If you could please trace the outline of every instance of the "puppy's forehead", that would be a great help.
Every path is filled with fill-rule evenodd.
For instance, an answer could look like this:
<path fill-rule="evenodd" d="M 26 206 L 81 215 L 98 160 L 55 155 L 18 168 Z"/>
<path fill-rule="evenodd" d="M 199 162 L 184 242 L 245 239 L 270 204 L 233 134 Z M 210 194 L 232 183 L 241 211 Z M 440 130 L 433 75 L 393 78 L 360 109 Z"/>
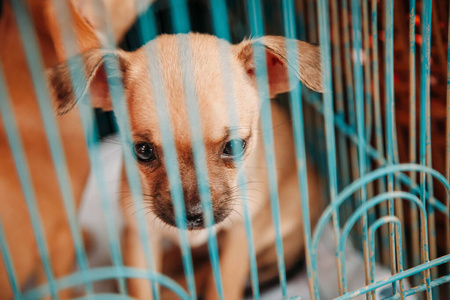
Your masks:
<path fill-rule="evenodd" d="M 131 96 L 130 111 L 136 117 L 132 121 L 133 130 L 149 130 L 153 132 L 152 137 L 153 141 L 159 144 L 161 137 L 159 133 L 158 120 L 155 97 L 164 97 L 168 110 L 163 117 L 170 118 L 173 134 L 177 143 L 190 143 L 191 139 L 188 106 L 193 101 L 197 101 L 205 143 L 212 142 L 220 142 L 228 132 L 230 126 L 227 99 L 224 82 L 232 83 L 235 102 L 238 114 L 239 124 L 242 129 L 241 135 L 247 135 L 255 118 L 254 113 L 257 109 L 251 98 L 255 97 L 248 88 L 248 83 L 242 68 L 236 58 L 231 57 L 227 73 L 223 68 L 223 63 L 219 48 L 219 43 L 227 47 L 226 41 L 220 41 L 215 37 L 207 35 L 191 34 L 187 35 L 163 35 L 148 44 L 136 54 L 135 61 L 133 67 L 130 92 Z M 158 61 L 156 65 L 154 56 L 149 66 L 145 56 L 150 53 L 149 49 L 157 49 Z M 160 77 L 150 79 L 150 74 L 159 73 Z M 149 68 L 159 68 L 156 72 L 150 72 Z"/>

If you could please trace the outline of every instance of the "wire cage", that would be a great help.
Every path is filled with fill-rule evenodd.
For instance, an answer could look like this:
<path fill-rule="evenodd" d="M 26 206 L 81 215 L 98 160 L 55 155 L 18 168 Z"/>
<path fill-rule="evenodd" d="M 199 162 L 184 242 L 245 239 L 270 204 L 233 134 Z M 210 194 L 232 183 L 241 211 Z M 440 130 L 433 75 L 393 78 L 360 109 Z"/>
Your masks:
<path fill-rule="evenodd" d="M 450 182 L 450 50 L 447 36 L 450 26 L 448 1 L 416 0 L 296 0 L 270 1 L 178 0 L 149 2 L 134 0 L 134 15 L 140 15 L 119 46 L 132 52 L 163 33 L 186 33 L 193 31 L 215 35 L 226 42 L 218 42 L 220 69 L 223 74 L 231 74 L 232 53 L 229 44 L 274 35 L 285 36 L 285 60 L 289 66 L 287 76 L 291 91 L 271 100 L 268 84 L 269 77 L 265 50 L 255 44 L 252 49 L 263 146 L 261 159 L 267 167 L 267 185 L 274 257 L 276 294 L 266 295 L 260 276 L 255 241 L 270 233 L 255 230 L 248 193 L 251 187 L 243 170 L 236 179 L 242 210 L 241 220 L 231 230 L 244 229 L 245 239 L 240 240 L 246 261 L 247 295 L 256 299 L 351 299 L 359 297 L 373 299 L 450 299 Z M 81 168 L 82 163 L 67 154 L 67 146 L 76 148 L 80 140 L 67 144 L 52 105 L 51 90 L 45 76 L 49 64 L 39 32 L 43 25 L 36 20 L 37 0 L 0 0 L 0 156 L 2 194 L 0 201 L 0 243 L 2 259 L 0 270 L 0 299 L 76 298 L 81 299 L 129 299 L 129 279 L 136 278 L 145 280 L 152 298 L 161 300 L 164 290 L 173 291 L 169 298 L 194 299 L 203 296 L 198 282 L 211 281 L 218 299 L 227 299 L 226 270 L 219 223 L 215 228 L 211 186 L 218 181 L 208 175 L 208 155 L 203 134 L 192 58 L 198 49 L 192 47 L 186 35 L 176 35 L 178 47 L 188 54 L 180 63 L 190 128 L 183 128 L 192 138 L 193 167 L 205 226 L 204 260 L 209 261 L 211 273 L 207 280 L 196 277 L 198 266 L 187 229 L 186 202 L 180 175 L 181 166 L 177 161 L 176 137 L 167 114 L 167 91 L 161 83 L 162 71 L 157 46 L 147 46 L 145 64 L 151 80 L 164 157 L 177 229 L 172 231 L 179 240 L 178 258 L 182 282 L 162 273 L 152 245 L 151 222 L 146 216 L 145 191 L 133 149 L 132 115 L 128 113 L 125 84 L 120 78 L 121 66 L 118 57 L 111 54 L 117 46 L 113 31 L 116 20 L 108 15 L 107 1 L 78 1 L 92 5 L 100 35 L 98 47 L 104 49 L 103 65 L 114 114 L 103 114 L 92 109 L 93 92 L 75 88 L 88 80 L 77 36 L 76 18 L 69 0 L 40 1 L 54 9 L 54 21 L 63 50 L 60 61 L 68 59 L 68 72 L 74 95 L 81 99 L 75 109 L 79 114 L 78 126 L 82 131 L 92 178 L 98 187 L 99 218 L 104 225 L 107 246 L 101 256 L 110 256 L 110 265 L 93 266 L 86 250 L 92 242 L 84 236 L 78 215 L 81 197 L 70 173 L 73 161 Z M 300 196 L 294 199 L 301 207 L 295 214 L 302 224 L 296 231 L 301 232 L 302 248 L 296 255 L 296 264 L 290 264 L 281 225 L 290 221 L 280 210 L 280 198 L 283 188 L 278 182 L 271 105 L 278 105 L 290 120 L 295 151 L 291 164 L 296 166 L 295 185 L 299 187 Z M 123 177 L 128 182 L 137 235 L 144 253 L 144 268 L 134 267 L 125 262 L 124 250 L 126 246 L 105 170 L 111 162 L 102 160 L 100 145 L 105 142 L 104 135 L 115 131 L 115 120 L 118 125 L 118 140 L 124 153 L 115 157 L 123 162 Z M 32 89 L 36 120 L 31 120 L 31 127 L 42 127 L 42 140 L 35 138 L 32 143 L 46 144 L 52 176 L 43 178 L 29 166 L 40 154 L 32 155 L 20 112 L 20 102 L 15 89 Z M 295 38 L 319 46 L 321 61 L 314 66 L 320 70 L 323 93 L 317 93 L 298 83 L 296 73 L 302 70 Z M 60 210 L 51 211 L 64 217 L 66 224 L 52 224 L 42 212 L 42 200 L 36 192 L 53 178 Z M 227 105 L 223 115 L 227 115 L 231 126 L 239 126 L 239 113 L 234 102 L 236 89 L 230 81 L 223 81 Z M 63 252 L 55 252 L 50 244 L 57 242 L 51 232 L 57 226 L 66 226 Z M 320 244 L 327 239 L 332 261 L 323 269 Z M 68 274 L 57 269 L 59 259 L 64 256 L 77 264 Z M 18 40 L 17 56 L 23 63 L 14 65 L 13 58 L 10 35 Z M 21 86 L 13 75 L 23 67 L 28 79 Z M 308 287 L 303 294 L 293 293 L 288 287 L 300 285 L 301 281 Z M 302 264 L 307 273 L 301 280 L 288 275 L 302 270 Z M 113 289 L 105 292 L 97 285 L 102 282 L 112 282 Z M 319 176 L 319 190 L 311 190 L 309 183 Z M 359 271 L 353 271 L 352 256 L 358 257 Z M 235 155 L 232 164 L 245 169 L 241 160 Z M 316 219 L 311 212 L 315 206 L 323 208 Z M 315 204 L 308 199 L 313 193 L 320 194 Z M 26 215 L 19 219 L 17 205 L 23 208 Z M 379 278 L 380 269 L 387 269 L 387 276 Z M 18 188 L 20 196 L 13 198 Z"/>

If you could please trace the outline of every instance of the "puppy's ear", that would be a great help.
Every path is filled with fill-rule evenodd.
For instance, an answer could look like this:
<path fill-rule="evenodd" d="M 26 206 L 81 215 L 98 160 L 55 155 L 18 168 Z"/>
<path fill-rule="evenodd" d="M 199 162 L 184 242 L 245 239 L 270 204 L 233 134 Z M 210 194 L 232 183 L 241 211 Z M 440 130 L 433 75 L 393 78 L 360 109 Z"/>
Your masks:
<path fill-rule="evenodd" d="M 273 97 L 278 94 L 286 92 L 295 87 L 289 86 L 288 69 L 289 67 L 303 84 L 314 91 L 323 92 L 320 49 L 316 46 L 304 42 L 286 38 L 279 36 L 266 36 L 258 39 L 246 40 L 237 45 L 233 46 L 233 50 L 238 59 L 241 61 L 248 75 L 254 80 L 255 78 L 254 53 L 254 47 L 261 47 L 265 48 L 270 97 Z M 296 57 L 297 61 L 288 60 L 286 49 L 287 43 L 296 43 L 298 54 Z M 297 65 L 297 68 L 292 68 Z"/>
<path fill-rule="evenodd" d="M 128 64 L 125 53 L 121 51 L 107 51 L 100 49 L 93 49 L 81 55 L 76 56 L 47 70 L 47 79 L 55 101 L 56 111 L 58 115 L 64 114 L 71 110 L 79 100 L 83 99 L 89 88 L 93 107 L 97 108 L 101 108 L 106 111 L 112 110 L 112 108 L 107 80 L 114 80 L 113 82 L 121 81 L 126 72 Z M 105 72 L 106 63 L 108 61 L 118 60 L 119 66 L 119 72 L 114 72 L 111 70 Z"/>

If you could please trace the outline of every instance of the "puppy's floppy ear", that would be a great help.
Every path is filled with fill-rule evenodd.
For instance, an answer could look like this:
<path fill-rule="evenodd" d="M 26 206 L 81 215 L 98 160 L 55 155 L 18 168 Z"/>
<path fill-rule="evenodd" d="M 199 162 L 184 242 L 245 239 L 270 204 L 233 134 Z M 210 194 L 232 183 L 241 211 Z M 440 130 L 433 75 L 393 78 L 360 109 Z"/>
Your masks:
<path fill-rule="evenodd" d="M 79 100 L 83 99 L 90 88 L 92 105 L 96 108 L 101 108 L 106 111 L 112 110 L 111 100 L 110 99 L 107 79 L 116 81 L 121 79 L 125 75 L 128 64 L 124 51 L 107 51 L 100 49 L 93 49 L 81 55 L 76 56 L 47 70 L 47 79 L 55 101 L 56 111 L 58 115 L 64 114 L 71 110 Z M 106 63 L 109 60 L 117 60 L 119 64 L 119 72 L 112 72 L 114 71 L 105 72 Z"/>
<path fill-rule="evenodd" d="M 320 51 L 319 47 L 304 42 L 286 38 L 279 36 L 265 36 L 258 39 L 246 40 L 232 47 L 235 55 L 242 63 L 247 73 L 253 80 L 255 79 L 254 52 L 254 47 L 264 47 L 265 50 L 270 96 L 273 97 L 278 94 L 286 92 L 295 87 L 289 86 L 288 69 L 289 67 L 302 83 L 309 88 L 318 92 L 323 92 Z M 298 54 L 296 57 L 297 61 L 289 61 L 285 45 L 289 43 L 297 43 L 297 48 Z M 297 65 L 296 69 L 292 68 Z"/>

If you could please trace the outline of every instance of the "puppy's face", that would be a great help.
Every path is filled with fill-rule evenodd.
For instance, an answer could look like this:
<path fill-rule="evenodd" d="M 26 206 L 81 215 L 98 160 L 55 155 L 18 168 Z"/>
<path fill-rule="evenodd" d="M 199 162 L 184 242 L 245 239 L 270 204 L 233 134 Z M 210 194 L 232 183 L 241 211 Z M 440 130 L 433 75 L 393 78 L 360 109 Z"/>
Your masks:
<path fill-rule="evenodd" d="M 165 162 L 177 159 L 186 210 L 188 229 L 204 229 L 204 224 L 194 158 L 191 127 L 188 106 L 197 101 L 204 147 L 215 224 L 224 220 L 233 209 L 233 203 L 236 199 L 237 170 L 236 161 L 243 161 L 255 148 L 259 116 L 259 103 L 252 52 L 255 46 L 265 47 L 270 97 L 289 90 L 287 68 L 290 63 L 286 59 L 284 37 L 267 37 L 262 40 L 248 41 L 232 46 L 212 36 L 196 34 L 184 35 L 163 35 L 133 53 L 118 52 L 106 53 L 99 50 L 86 53 L 83 57 L 89 79 L 84 86 L 75 88 L 83 91 L 90 85 L 94 106 L 108 110 L 112 108 L 108 95 L 105 72 L 102 66 L 106 59 L 118 59 L 125 89 L 133 139 L 133 148 L 139 168 L 146 196 L 150 201 L 152 211 L 165 223 L 176 227 L 169 179 Z M 299 46 L 300 79 L 308 86 L 315 90 L 321 90 L 320 57 L 317 48 L 302 42 L 296 42 Z M 58 110 L 61 114 L 71 108 L 78 100 L 71 86 L 66 63 L 49 71 L 49 80 L 56 96 Z M 165 158 L 160 123 L 162 119 L 171 126 L 177 157 Z M 237 113 L 238 126 L 230 126 L 229 109 Z M 192 74 L 182 74 L 187 62 Z M 155 106 L 160 100 L 165 101 L 162 111 Z M 187 93 L 194 96 L 187 99 Z M 224 69 L 223 62 L 229 63 Z M 225 52 L 229 57 L 221 57 Z"/>

